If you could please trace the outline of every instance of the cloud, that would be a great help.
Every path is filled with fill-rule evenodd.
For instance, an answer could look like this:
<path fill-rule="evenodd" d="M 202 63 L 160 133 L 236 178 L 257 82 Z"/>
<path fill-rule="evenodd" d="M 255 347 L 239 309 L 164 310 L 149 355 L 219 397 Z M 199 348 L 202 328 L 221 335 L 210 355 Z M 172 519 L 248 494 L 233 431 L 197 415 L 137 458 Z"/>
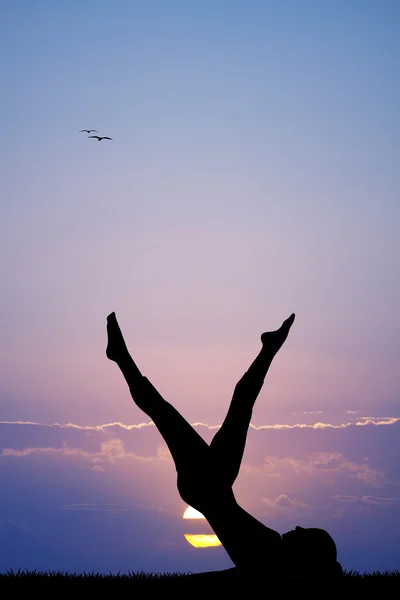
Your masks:
<path fill-rule="evenodd" d="M 323 477 L 324 473 L 331 479 L 334 473 L 366 481 L 371 485 L 381 486 L 386 482 L 384 474 L 371 468 L 369 464 L 361 463 L 355 463 L 346 459 L 345 456 L 338 452 L 334 453 L 330 452 L 317 452 L 311 453 L 304 459 L 298 459 L 291 457 L 278 458 L 271 456 L 265 457 L 264 462 L 261 466 L 257 467 L 244 464 L 243 469 L 245 473 L 265 473 L 269 477 L 273 477 L 281 479 L 286 475 L 291 472 L 292 475 L 306 474 Z"/>
<path fill-rule="evenodd" d="M 284 429 L 307 428 L 315 429 L 322 428 L 345 428 L 353 426 L 376 425 L 390 425 L 400 421 L 400 417 L 365 416 L 360 417 L 356 420 L 338 424 L 332 424 L 319 421 L 311 424 L 300 423 L 292 424 L 281 424 L 261 425 L 257 426 L 251 423 L 250 427 L 257 430 L 268 429 Z M 47 424 L 31 421 L 21 421 L 0 421 L 0 425 L 28 425 L 46 428 L 71 429 L 75 429 L 85 431 L 92 431 L 103 432 L 113 428 L 120 428 L 128 431 L 150 427 L 154 427 L 154 423 L 151 421 L 128 425 L 118 421 L 97 425 L 81 425 L 70 422 L 63 424 L 57 423 Z M 196 428 L 204 428 L 213 431 L 220 428 L 222 424 L 208 424 L 201 422 L 193 422 L 192 426 Z M 323 411 L 318 410 L 316 411 L 304 411 L 302 414 L 306 415 L 323 414 Z M 344 414 L 360 414 L 355 411 L 346 410 Z"/>
<path fill-rule="evenodd" d="M 360 499 L 356 496 L 346 495 L 336 495 L 332 497 L 334 498 L 333 499 L 338 501 L 339 502 L 343 502 L 348 503 L 346 502 L 352 503 L 356 502 Z"/>
<path fill-rule="evenodd" d="M 363 502 L 369 504 L 376 505 L 380 505 L 384 506 L 393 505 L 400 503 L 400 497 L 379 497 L 370 495 L 364 496 L 354 496 L 338 495 L 333 497 L 333 499 L 339 502 L 352 502 L 350 503 L 359 502 Z"/>
<path fill-rule="evenodd" d="M 273 501 L 271 501 L 267 498 L 262 498 L 261 502 L 265 505 L 268 513 L 275 514 L 288 514 L 292 515 L 308 509 L 308 506 L 303 502 L 299 500 L 290 499 L 287 495 L 282 494 Z"/>
<path fill-rule="evenodd" d="M 136 509 L 134 506 L 108 503 L 102 504 L 98 503 L 86 504 L 74 504 L 57 507 L 61 510 L 87 511 L 115 512 L 131 511 Z"/>
<path fill-rule="evenodd" d="M 269 429 L 344 429 L 356 426 L 356 427 L 360 427 L 368 425 L 374 425 L 378 426 L 391 425 L 400 422 L 400 418 L 394 417 L 363 417 L 354 422 L 350 421 L 344 423 L 336 424 L 332 424 L 318 421 L 318 422 L 311 424 L 304 424 L 300 423 L 296 424 L 284 424 L 262 425 L 259 426 L 251 425 L 251 428 L 258 430 Z M 303 413 L 306 414 L 317 414 L 321 411 L 317 411 L 313 413 Z"/>
<path fill-rule="evenodd" d="M 400 503 L 400 497 L 396 497 L 392 498 L 388 497 L 378 497 L 368 496 L 364 496 L 360 498 L 361 501 L 369 504 L 380 505 L 393 505 L 399 503 Z"/>

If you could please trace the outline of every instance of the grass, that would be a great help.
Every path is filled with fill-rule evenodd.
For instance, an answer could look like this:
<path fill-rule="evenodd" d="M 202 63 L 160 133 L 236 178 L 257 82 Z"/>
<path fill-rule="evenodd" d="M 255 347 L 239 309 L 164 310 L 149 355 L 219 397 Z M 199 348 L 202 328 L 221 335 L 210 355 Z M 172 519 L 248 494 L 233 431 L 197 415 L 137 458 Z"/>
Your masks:
<path fill-rule="evenodd" d="M 273 590 L 280 593 L 292 591 L 296 593 L 313 592 L 319 597 L 322 591 L 331 595 L 332 591 L 339 592 L 347 597 L 372 590 L 391 593 L 400 591 L 400 571 L 361 573 L 351 571 L 347 572 L 337 581 L 328 583 L 317 579 L 309 581 L 299 580 L 283 580 L 275 581 L 267 574 L 258 578 L 244 578 L 240 580 L 233 578 L 227 578 L 213 573 L 203 576 L 180 573 L 159 574 L 155 573 L 131 572 L 124 574 L 104 574 L 91 572 L 79 574 L 64 572 L 20 571 L 16 572 L 10 571 L 0 574 L 0 588 L 3 598 L 12 597 L 11 594 L 24 593 L 45 595 L 48 593 L 62 595 L 74 593 L 84 594 L 101 593 L 126 593 L 133 594 L 132 599 L 154 593 L 178 595 L 181 591 L 186 594 L 213 593 L 220 592 L 222 596 L 230 593 L 236 597 L 237 593 L 262 590 L 263 587 L 266 595 Z"/>

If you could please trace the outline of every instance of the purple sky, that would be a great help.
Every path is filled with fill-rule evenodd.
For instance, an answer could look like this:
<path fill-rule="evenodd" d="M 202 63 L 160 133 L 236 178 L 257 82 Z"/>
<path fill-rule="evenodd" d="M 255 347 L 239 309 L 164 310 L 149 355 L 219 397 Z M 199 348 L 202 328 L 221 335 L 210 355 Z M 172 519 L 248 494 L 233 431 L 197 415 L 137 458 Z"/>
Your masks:
<path fill-rule="evenodd" d="M 293 311 L 297 317 L 287 342 L 274 363 L 257 404 L 236 492 L 244 507 L 281 533 L 297 524 L 327 527 L 337 540 L 341 562 L 346 569 L 385 570 L 400 568 L 399 374 L 400 334 L 399 235 L 399 4 L 393 0 L 282 1 L 203 0 L 197 4 L 180 0 L 32 2 L 3 2 L 0 7 L 2 150 L 0 165 L 1 342 L 0 347 L 0 570 L 23 568 L 114 571 L 197 571 L 231 566 L 222 548 L 193 549 L 183 537 L 193 526 L 208 532 L 206 522 L 182 520 L 185 508 L 176 491 L 174 469 L 161 437 L 145 416 L 133 404 L 117 368 L 105 359 L 106 315 L 115 309 L 129 346 L 141 369 L 174 405 L 208 440 L 225 415 L 233 388 L 260 348 L 260 333 L 277 327 Z M 90 127 L 114 139 L 98 143 L 78 131 Z"/>
<path fill-rule="evenodd" d="M 194 549 L 185 539 L 185 534 L 213 533 L 205 521 L 181 519 L 187 507 L 178 496 L 174 464 L 155 427 L 144 423 L 134 425 L 108 424 L 98 427 L 17 423 L 0 423 L 0 431 L 3 447 L 0 462 L 3 492 L 0 499 L 1 568 L 56 569 L 79 571 L 197 571 L 231 567 L 231 563 L 222 547 Z M 357 419 L 352 415 L 342 425 L 321 427 L 309 425 L 278 426 L 251 428 L 241 472 L 235 486 L 237 500 L 259 519 L 282 533 L 296 525 L 325 527 L 337 542 L 339 558 L 345 568 L 361 571 L 394 570 L 399 566 L 400 471 L 397 452 L 400 429 L 400 419 Z M 196 427 L 206 440 L 210 440 L 214 430 L 201 423 Z"/>

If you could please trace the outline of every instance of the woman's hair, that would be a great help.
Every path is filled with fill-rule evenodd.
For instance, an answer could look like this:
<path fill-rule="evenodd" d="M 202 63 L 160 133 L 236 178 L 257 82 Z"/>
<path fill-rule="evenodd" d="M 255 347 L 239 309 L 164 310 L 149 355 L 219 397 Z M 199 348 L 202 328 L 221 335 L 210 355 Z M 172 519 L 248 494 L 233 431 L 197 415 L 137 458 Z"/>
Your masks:
<path fill-rule="evenodd" d="M 309 551 L 315 554 L 315 558 L 318 562 L 322 561 L 333 562 L 337 561 L 337 550 L 336 545 L 331 535 L 326 530 L 318 528 L 309 528 L 305 530 L 307 537 L 307 544 Z"/>
<path fill-rule="evenodd" d="M 285 540 L 287 564 L 289 570 L 294 577 L 330 580 L 334 579 L 343 574 L 343 570 L 340 564 L 337 560 L 337 550 L 335 542 L 329 533 L 323 529 L 315 528 L 296 528 L 296 531 Z"/>
<path fill-rule="evenodd" d="M 304 561 L 303 565 L 305 570 L 314 577 L 326 579 L 334 579 L 343 575 L 343 570 L 341 565 L 337 560 L 337 550 L 336 545 L 331 535 L 323 529 L 315 528 L 309 528 L 305 530 L 306 534 L 306 542 L 304 550 Z"/>

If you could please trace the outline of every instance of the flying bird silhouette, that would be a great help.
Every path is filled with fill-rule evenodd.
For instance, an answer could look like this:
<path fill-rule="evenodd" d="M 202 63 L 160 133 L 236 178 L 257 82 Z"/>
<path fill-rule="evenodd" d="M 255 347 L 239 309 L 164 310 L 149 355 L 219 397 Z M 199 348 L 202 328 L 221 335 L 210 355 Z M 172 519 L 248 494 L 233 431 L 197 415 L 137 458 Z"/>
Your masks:
<path fill-rule="evenodd" d="M 97 138 L 97 139 L 99 142 L 104 139 L 111 140 L 113 139 L 111 137 L 103 136 L 88 136 L 88 138 Z"/>
<path fill-rule="evenodd" d="M 87 129 L 83 129 L 83 130 L 78 131 L 81 132 L 88 132 L 86 133 L 96 132 L 97 134 L 97 130 L 92 129 L 88 130 Z"/>

